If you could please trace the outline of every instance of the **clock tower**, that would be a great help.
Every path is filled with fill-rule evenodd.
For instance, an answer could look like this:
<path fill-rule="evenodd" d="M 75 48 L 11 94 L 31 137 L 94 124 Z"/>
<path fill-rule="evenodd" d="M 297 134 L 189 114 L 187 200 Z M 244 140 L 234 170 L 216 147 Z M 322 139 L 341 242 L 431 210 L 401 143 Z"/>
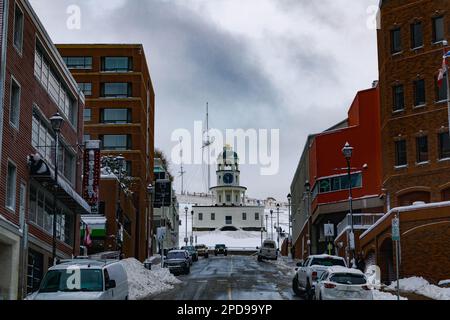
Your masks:
<path fill-rule="evenodd" d="M 217 162 L 217 169 L 216 173 L 217 179 L 217 186 L 210 189 L 215 196 L 215 201 L 218 206 L 245 206 L 245 195 L 247 188 L 240 186 L 240 180 L 239 159 L 237 153 L 233 151 L 229 145 L 225 145 L 223 151 L 219 156 Z"/>

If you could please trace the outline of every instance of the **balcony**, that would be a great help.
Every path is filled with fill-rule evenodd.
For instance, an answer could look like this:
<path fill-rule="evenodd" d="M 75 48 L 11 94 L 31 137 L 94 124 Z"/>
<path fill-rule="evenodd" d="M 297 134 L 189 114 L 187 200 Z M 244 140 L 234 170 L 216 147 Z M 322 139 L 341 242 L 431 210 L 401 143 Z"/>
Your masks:
<path fill-rule="evenodd" d="M 382 213 L 378 214 L 374 214 L 370 213 L 370 214 L 359 213 L 357 214 L 353 214 L 353 223 L 354 229 L 361 230 L 367 230 L 380 219 L 385 215 Z M 351 226 L 351 217 L 349 213 L 344 219 L 344 220 L 339 223 L 337 227 L 337 235 L 338 235 L 336 239 L 340 237 L 345 230 L 350 230 Z"/>

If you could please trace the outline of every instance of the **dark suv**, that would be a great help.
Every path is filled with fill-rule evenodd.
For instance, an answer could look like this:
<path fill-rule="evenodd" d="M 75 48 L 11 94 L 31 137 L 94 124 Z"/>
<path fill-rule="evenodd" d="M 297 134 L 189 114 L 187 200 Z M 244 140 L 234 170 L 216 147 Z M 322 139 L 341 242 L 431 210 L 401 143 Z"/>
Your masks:
<path fill-rule="evenodd" d="M 227 256 L 228 252 L 228 251 L 227 247 L 223 244 L 216 244 L 214 252 L 216 257 L 219 254 L 224 254 L 224 256 Z"/>
<path fill-rule="evenodd" d="M 193 246 L 184 246 L 180 249 L 188 251 L 192 258 L 193 263 L 194 262 L 198 261 L 198 253 L 195 247 Z"/>
<path fill-rule="evenodd" d="M 182 274 L 180 273 L 189 274 L 190 272 L 190 258 L 189 254 L 190 253 L 185 250 L 175 250 L 168 252 L 166 259 L 164 261 L 164 267 L 168 268 L 171 273 L 174 274 Z"/>

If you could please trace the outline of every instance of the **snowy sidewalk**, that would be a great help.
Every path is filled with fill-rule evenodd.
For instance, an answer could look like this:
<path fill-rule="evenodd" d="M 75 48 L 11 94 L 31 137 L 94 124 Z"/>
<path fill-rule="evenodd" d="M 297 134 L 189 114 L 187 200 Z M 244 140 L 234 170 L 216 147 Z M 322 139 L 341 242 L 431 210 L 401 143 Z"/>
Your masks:
<path fill-rule="evenodd" d="M 173 289 L 175 284 L 181 283 L 181 281 L 171 274 L 168 269 L 163 269 L 158 265 L 152 266 L 152 270 L 146 269 L 142 263 L 135 259 L 132 258 L 123 260 L 120 262 L 124 267 L 127 273 L 129 290 L 129 300 L 141 300 L 160 293 Z"/>
<path fill-rule="evenodd" d="M 450 300 L 450 288 L 445 288 L 430 284 L 428 281 L 421 277 L 413 277 L 409 278 L 400 280 L 400 291 L 421 296 L 431 299 L 436 300 Z M 396 290 L 397 285 L 395 281 L 386 289 L 391 290 Z M 446 282 L 441 282 L 443 286 Z"/>

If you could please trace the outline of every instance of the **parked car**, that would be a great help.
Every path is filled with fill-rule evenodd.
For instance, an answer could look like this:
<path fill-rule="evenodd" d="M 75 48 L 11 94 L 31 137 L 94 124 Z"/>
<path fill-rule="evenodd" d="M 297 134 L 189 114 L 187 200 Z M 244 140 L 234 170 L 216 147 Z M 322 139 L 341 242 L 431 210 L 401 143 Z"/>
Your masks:
<path fill-rule="evenodd" d="M 226 246 L 227 245 L 221 244 L 216 244 L 215 247 L 215 251 L 214 249 L 215 256 L 219 255 L 220 254 L 224 254 L 222 255 L 227 256 L 228 252 L 228 250 Z"/>
<path fill-rule="evenodd" d="M 75 259 L 71 260 L 64 260 L 59 264 L 50 268 L 47 272 L 41 283 L 39 290 L 27 297 L 27 300 L 128 300 L 129 292 L 127 274 L 122 264 L 116 260 L 112 261 L 108 260 L 103 261 L 87 259 Z M 72 277 L 76 276 L 79 271 L 79 286 L 76 285 L 77 281 L 72 281 Z"/>
<path fill-rule="evenodd" d="M 180 249 L 188 251 L 192 258 L 193 263 L 194 262 L 198 261 L 198 253 L 194 246 L 184 246 Z"/>
<path fill-rule="evenodd" d="M 315 287 L 315 299 L 320 300 L 373 300 L 373 293 L 368 284 L 366 276 L 359 270 L 337 266 L 335 267 L 331 267 L 322 274 Z"/>
<path fill-rule="evenodd" d="M 206 245 L 200 244 L 202 245 L 196 245 L 195 248 L 198 254 L 198 256 L 202 256 L 207 259 L 209 256 L 208 247 Z"/>
<path fill-rule="evenodd" d="M 256 249 L 259 249 L 258 256 L 258 261 L 267 260 L 277 260 L 278 258 L 278 252 L 277 243 L 273 240 L 265 240 L 263 243 L 262 247 Z"/>
<path fill-rule="evenodd" d="M 186 250 L 175 250 L 168 252 L 168 253 L 165 260 L 164 261 L 164 267 L 168 268 L 171 273 L 176 275 L 177 274 L 189 274 L 191 265 L 190 256 L 189 252 Z"/>
<path fill-rule="evenodd" d="M 314 295 L 316 282 L 329 267 L 336 266 L 347 267 L 346 262 L 342 257 L 326 255 L 313 255 L 308 257 L 306 261 L 298 263 L 296 273 L 293 280 L 292 285 L 294 293 L 297 295 L 305 294 L 306 298 L 310 300 L 312 299 Z"/>

